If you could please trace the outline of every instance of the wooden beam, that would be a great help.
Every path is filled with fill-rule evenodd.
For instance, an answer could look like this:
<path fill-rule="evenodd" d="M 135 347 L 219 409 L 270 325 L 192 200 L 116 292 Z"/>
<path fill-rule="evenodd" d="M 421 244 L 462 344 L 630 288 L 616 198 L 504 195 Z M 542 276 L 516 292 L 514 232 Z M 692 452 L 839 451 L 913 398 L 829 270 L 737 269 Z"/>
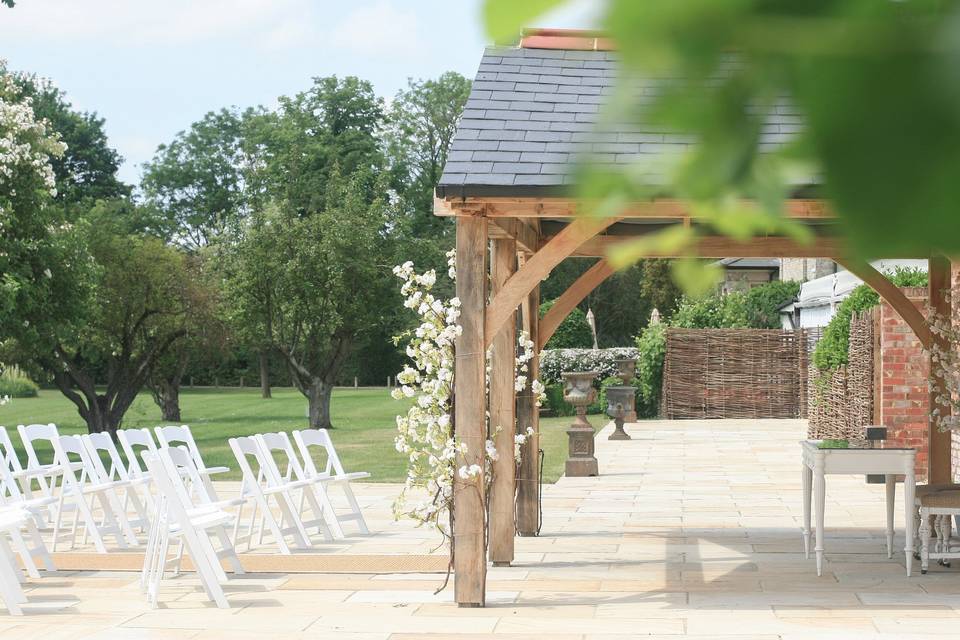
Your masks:
<path fill-rule="evenodd" d="M 487 219 L 478 217 L 457 219 L 456 240 L 457 295 L 461 302 L 460 324 L 462 331 L 456 342 L 455 384 L 456 388 L 455 413 L 455 429 L 458 440 L 466 445 L 466 452 L 458 454 L 457 468 L 474 465 L 484 466 L 486 431 L 486 420 L 484 312 L 487 278 Z M 465 480 L 456 474 L 454 480 L 454 582 L 455 600 L 461 606 L 484 606 L 486 570 L 485 535 L 485 497 L 483 474 Z"/>
<path fill-rule="evenodd" d="M 532 227 L 517 219 L 509 218 L 492 218 L 491 220 L 494 224 L 490 229 L 492 238 L 495 227 L 499 229 L 508 237 L 514 240 L 518 246 L 526 252 L 535 253 L 539 248 L 539 237 Z"/>
<path fill-rule="evenodd" d="M 585 207 L 589 208 L 589 204 L 582 203 L 573 198 L 553 197 L 531 197 L 527 198 L 505 197 L 471 197 L 463 198 L 452 197 L 445 199 L 435 199 L 434 214 L 438 216 L 470 216 L 482 213 L 488 217 L 527 218 L 558 218 L 575 217 L 585 212 Z M 653 201 L 632 203 L 616 214 L 626 219 L 670 219 L 697 218 L 687 201 L 673 199 L 658 199 Z M 786 201 L 784 215 L 793 219 L 830 219 L 835 217 L 824 201 L 813 199 L 792 199 Z M 744 206 L 756 205 L 744 200 Z"/>
<path fill-rule="evenodd" d="M 569 286 L 540 321 L 537 345 L 538 351 L 542 350 L 563 321 L 582 300 L 598 286 L 615 272 L 606 259 L 601 259 Z"/>
<path fill-rule="evenodd" d="M 586 241 L 616 222 L 618 218 L 583 217 L 577 219 L 567 226 L 527 260 L 523 267 L 516 272 L 493 298 L 486 312 L 485 329 L 486 347 L 511 315 L 534 287 L 547 277 L 552 269 L 573 253 Z"/>
<path fill-rule="evenodd" d="M 517 485 L 516 524 L 518 536 L 537 536 L 540 527 L 539 442 L 539 410 L 537 400 L 532 391 L 532 380 L 539 378 L 539 348 L 529 364 L 528 382 L 524 390 L 517 395 L 517 408 L 516 412 L 518 433 L 526 434 L 530 428 L 533 432 L 521 448 L 521 459 L 518 472 Z M 533 288 L 522 304 L 523 314 L 523 327 L 534 344 L 538 344 L 539 320 L 539 284 Z"/>
<path fill-rule="evenodd" d="M 489 418 L 490 428 L 498 456 L 492 464 L 493 476 L 489 498 L 489 558 L 494 566 L 509 566 L 514 558 L 515 514 L 515 467 L 514 450 L 515 422 L 516 316 L 514 312 L 492 340 L 490 361 Z M 495 296 L 516 270 L 517 252 L 516 242 L 512 239 L 498 239 L 492 241 L 491 262 L 491 278 L 492 291 Z"/>
<path fill-rule="evenodd" d="M 938 374 L 931 353 L 933 349 L 928 349 L 928 358 L 930 358 L 930 381 L 929 404 L 931 412 L 928 424 L 928 483 L 952 483 L 951 454 L 951 432 L 939 429 L 932 413 L 934 407 L 944 416 L 949 416 L 951 412 L 950 405 L 937 402 L 938 395 L 949 396 L 944 377 Z M 951 307 L 949 293 L 951 286 L 951 261 L 942 257 L 935 257 L 928 260 L 928 282 L 929 304 L 932 311 L 943 318 L 951 318 Z M 933 346 L 945 352 L 950 349 L 949 342 L 942 336 L 932 333 Z"/>
<path fill-rule="evenodd" d="M 924 349 L 929 349 L 932 343 L 932 333 L 921 311 L 908 299 L 904 293 L 885 276 L 868 263 L 862 262 L 845 261 L 841 259 L 833 258 L 840 264 L 876 291 L 901 317 L 911 328 L 921 343 Z"/>
<path fill-rule="evenodd" d="M 643 257 L 670 258 L 680 257 L 691 253 L 702 258 L 751 257 L 821 257 L 832 258 L 843 254 L 843 244 L 836 238 L 820 237 L 807 246 L 785 237 L 758 237 L 745 242 L 739 242 L 727 236 L 703 236 L 698 242 L 684 253 L 680 251 L 665 252 L 661 251 L 650 252 Z M 604 257 L 614 247 L 635 239 L 635 236 L 613 235 L 596 236 L 583 244 L 572 254 L 577 257 Z M 548 242 L 553 236 L 547 236 L 543 240 Z"/>

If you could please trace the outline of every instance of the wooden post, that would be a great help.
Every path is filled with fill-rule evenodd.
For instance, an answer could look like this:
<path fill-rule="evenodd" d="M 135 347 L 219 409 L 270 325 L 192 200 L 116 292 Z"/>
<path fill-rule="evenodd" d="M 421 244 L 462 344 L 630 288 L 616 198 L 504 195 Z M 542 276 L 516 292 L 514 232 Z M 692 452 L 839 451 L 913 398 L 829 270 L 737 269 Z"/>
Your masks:
<path fill-rule="evenodd" d="M 499 429 L 493 439 L 499 456 L 493 464 L 493 478 L 489 499 L 489 557 L 494 566 L 509 566 L 514 558 L 515 512 L 515 463 L 514 454 L 515 418 L 516 318 L 515 312 L 503 326 L 494 338 L 491 347 L 489 405 L 491 434 Z M 511 239 L 496 239 L 492 241 L 491 262 L 491 280 L 493 296 L 516 270 L 516 242 Z"/>
<path fill-rule="evenodd" d="M 516 512 L 517 516 L 517 531 L 520 536 L 536 536 L 539 528 L 539 411 L 531 387 L 531 381 L 539 376 L 539 350 L 529 364 L 529 381 L 523 392 L 517 395 L 517 424 L 518 432 L 524 433 L 531 427 L 535 435 L 529 437 L 522 448 L 519 472 Z M 539 285 L 529 295 L 523 307 L 523 326 L 536 346 L 539 342 Z"/>
<path fill-rule="evenodd" d="M 932 484 L 937 483 L 948 483 L 952 481 L 951 464 L 951 432 L 938 429 L 931 413 L 928 429 L 928 482 Z M 947 294 L 951 284 L 951 261 L 942 257 L 931 257 L 928 262 L 928 280 L 929 302 L 931 310 L 942 317 L 951 318 L 951 309 Z M 937 407 L 942 415 L 950 415 L 950 407 L 936 402 L 937 396 L 942 393 L 947 394 L 943 377 L 936 374 L 931 358 L 930 380 L 932 384 L 929 404 L 931 412 Z M 936 347 L 946 350 L 950 346 L 940 337 L 933 333 L 932 340 Z"/>
<path fill-rule="evenodd" d="M 456 343 L 455 390 L 455 430 L 460 441 L 466 445 L 466 452 L 458 456 L 457 468 L 474 465 L 483 466 L 486 434 L 485 351 L 484 329 L 487 275 L 487 219 L 480 217 L 457 218 L 456 241 L 457 295 L 461 302 L 460 325 L 463 331 Z M 454 544 L 455 599 L 459 606 L 476 607 L 485 605 L 485 580 L 486 576 L 484 479 L 482 475 L 465 480 L 455 475 L 454 496 Z"/>

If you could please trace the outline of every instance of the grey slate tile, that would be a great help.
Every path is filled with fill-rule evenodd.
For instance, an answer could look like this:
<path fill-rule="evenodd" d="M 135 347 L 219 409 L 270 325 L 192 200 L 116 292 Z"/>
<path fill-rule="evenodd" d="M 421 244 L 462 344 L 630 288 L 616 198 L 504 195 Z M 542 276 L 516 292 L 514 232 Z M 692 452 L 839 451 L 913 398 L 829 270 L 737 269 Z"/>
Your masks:
<path fill-rule="evenodd" d="M 486 129 L 478 131 L 478 139 L 483 140 L 498 140 L 515 141 L 523 139 L 523 131 L 519 130 Z"/>
<path fill-rule="evenodd" d="M 554 186 L 564 184 L 564 175 L 553 175 L 540 173 L 538 174 L 523 174 L 517 175 L 514 184 L 519 185 Z"/>
<path fill-rule="evenodd" d="M 520 160 L 520 152 L 510 151 L 477 151 L 472 153 L 472 160 L 477 161 L 508 162 L 515 162 Z"/>
<path fill-rule="evenodd" d="M 463 184 L 507 185 L 513 185 L 515 176 L 511 173 L 501 174 L 483 172 L 478 174 L 467 174 Z"/>
<path fill-rule="evenodd" d="M 493 173 L 499 173 L 526 174 L 539 173 L 540 169 L 540 163 L 512 162 L 514 163 L 493 163 Z"/>
<path fill-rule="evenodd" d="M 550 162 L 562 163 L 568 160 L 568 153 L 529 152 L 523 152 L 520 157 L 520 162 L 535 162 L 539 163 Z"/>
<path fill-rule="evenodd" d="M 549 123 L 545 121 L 535 120 L 512 120 L 504 122 L 504 129 L 517 129 L 526 131 L 533 130 L 549 130 Z"/>
<path fill-rule="evenodd" d="M 504 151 L 516 151 L 520 152 L 531 151 L 544 151 L 547 143 L 527 141 L 504 141 L 500 143 L 499 150 Z"/>
<path fill-rule="evenodd" d="M 445 172 L 460 173 L 471 173 L 475 174 L 489 172 L 493 167 L 493 163 L 489 162 L 452 162 L 448 161 L 445 166 Z"/>

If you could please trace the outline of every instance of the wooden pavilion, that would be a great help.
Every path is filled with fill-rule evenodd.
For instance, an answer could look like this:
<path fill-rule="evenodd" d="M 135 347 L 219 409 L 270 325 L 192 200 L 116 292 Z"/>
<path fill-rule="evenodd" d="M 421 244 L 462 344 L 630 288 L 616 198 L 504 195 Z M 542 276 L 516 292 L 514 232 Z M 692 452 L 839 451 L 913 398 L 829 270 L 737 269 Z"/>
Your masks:
<path fill-rule="evenodd" d="M 457 343 L 455 421 L 458 437 L 469 447 L 460 465 L 483 464 L 488 409 L 491 424 L 516 426 L 517 432 L 538 431 L 538 413 L 530 387 L 518 394 L 513 390 L 517 329 L 526 330 L 540 351 L 564 318 L 594 289 L 615 272 L 604 256 L 615 245 L 677 225 L 696 227 L 701 223 L 685 202 L 667 199 L 633 203 L 614 218 L 591 217 L 567 192 L 574 179 L 570 172 L 579 157 L 589 156 L 591 162 L 625 164 L 653 155 L 682 151 L 688 142 L 639 126 L 597 130 L 597 114 L 616 80 L 617 59 L 608 42 L 588 32 L 537 30 L 526 33 L 518 47 L 486 49 L 435 195 L 435 215 L 456 217 L 457 294 L 462 304 L 462 334 Z M 506 427 L 495 436 L 499 455 L 489 493 L 458 478 L 454 506 L 455 600 L 462 606 L 484 606 L 486 564 L 508 565 L 514 560 L 514 535 L 535 536 L 539 526 L 537 435 L 527 441 L 517 476 L 513 459 L 514 431 Z M 703 258 L 749 257 L 824 257 L 839 261 L 871 286 L 902 315 L 926 348 L 935 340 L 923 315 L 885 276 L 869 266 L 846 262 L 844 247 L 825 202 L 808 196 L 815 184 L 798 184 L 784 214 L 809 227 L 817 241 L 804 246 L 784 236 L 768 235 L 740 243 L 726 236 L 702 235 L 695 251 Z M 561 261 L 579 256 L 601 259 L 572 284 L 543 318 L 538 318 L 539 284 Z M 950 434 L 929 428 L 929 482 L 950 481 Z M 803 123 L 786 104 L 769 115 L 761 145 L 772 147 L 787 140 Z M 950 285 L 950 262 L 942 257 L 928 257 L 930 305 L 944 313 L 950 310 L 943 291 Z M 484 394 L 487 350 L 491 350 L 489 398 Z M 538 358 L 531 362 L 531 377 L 538 375 Z M 489 541 L 484 528 L 486 509 L 489 513 Z"/>

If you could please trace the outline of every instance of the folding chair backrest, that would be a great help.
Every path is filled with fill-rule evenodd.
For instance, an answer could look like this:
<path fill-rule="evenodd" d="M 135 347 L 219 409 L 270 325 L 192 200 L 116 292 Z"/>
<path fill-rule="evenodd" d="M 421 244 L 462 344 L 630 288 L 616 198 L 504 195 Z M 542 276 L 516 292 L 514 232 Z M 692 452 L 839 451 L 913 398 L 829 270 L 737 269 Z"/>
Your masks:
<path fill-rule="evenodd" d="M 269 471 L 265 464 L 263 448 L 253 436 L 243 436 L 229 439 L 228 442 L 240 467 L 243 476 L 241 494 L 245 488 L 260 490 L 260 482 Z M 249 460 L 250 455 L 256 460 L 258 468 L 256 472 L 251 466 Z"/>
<path fill-rule="evenodd" d="M 308 474 L 314 476 L 319 475 L 324 477 L 333 475 L 340 476 L 346 474 L 327 430 L 323 429 L 294 430 L 293 435 L 303 458 L 303 465 Z M 312 446 L 320 446 L 326 451 L 326 465 L 323 473 L 318 473 L 309 449 Z"/>
<path fill-rule="evenodd" d="M 122 429 L 117 432 L 118 438 L 127 460 L 127 475 L 140 477 L 144 472 L 145 467 L 141 465 L 142 457 L 145 453 L 157 453 L 157 447 L 150 430 L 146 428 L 139 429 Z M 136 447 L 141 447 L 138 453 Z"/>
<path fill-rule="evenodd" d="M 291 440 L 286 432 L 271 433 L 259 434 L 253 437 L 259 440 L 266 455 L 273 461 L 273 451 L 280 451 L 286 456 L 286 471 L 281 477 L 287 479 L 292 479 L 301 480 L 307 477 L 297 455 Z M 277 469 L 279 475 L 279 469 Z"/>
<path fill-rule="evenodd" d="M 94 483 L 99 477 L 99 473 L 93 465 L 86 447 L 77 435 L 64 436 L 58 437 L 51 441 L 54 451 L 55 461 L 60 467 L 60 471 L 63 475 L 64 487 L 69 485 L 79 490 L 88 477 Z M 82 472 L 79 479 L 70 463 L 74 461 L 71 456 L 78 458 L 82 466 Z"/>
<path fill-rule="evenodd" d="M 174 446 L 178 444 L 184 444 L 200 470 L 205 470 L 206 468 L 189 426 L 186 425 L 174 426 L 158 426 L 154 429 L 161 448 Z"/>
<path fill-rule="evenodd" d="M 41 465 L 35 445 L 38 442 L 48 442 L 52 448 L 54 443 L 60 436 L 57 427 L 52 423 L 48 424 L 41 424 L 19 425 L 18 430 L 22 443 L 27 455 L 27 469 L 38 469 Z"/>
<path fill-rule="evenodd" d="M 189 497 L 190 493 L 186 487 L 184 479 L 188 479 L 190 486 L 196 490 L 202 503 L 211 503 L 216 501 L 214 497 L 209 495 L 206 490 L 206 486 L 198 469 L 193 457 L 185 446 L 174 446 L 158 450 L 164 453 L 164 460 L 169 460 L 177 472 L 177 477 L 181 479 L 179 484 L 183 485 L 188 504 L 192 502 Z"/>
<path fill-rule="evenodd" d="M 5 427 L 0 426 L 0 454 L 2 454 L 2 465 L 12 472 L 18 472 L 23 470 L 23 468 L 7 431 Z"/>
<path fill-rule="evenodd" d="M 169 503 L 175 502 L 182 511 L 181 515 L 185 516 L 187 511 L 195 506 L 190 497 L 190 493 L 180 469 L 186 469 L 188 478 L 193 473 L 199 477 L 195 472 L 195 466 L 189 453 L 181 447 L 175 447 L 144 453 L 143 458 L 160 492 L 167 497 Z M 159 468 L 151 468 L 151 461 Z M 191 477 L 191 483 L 197 485 Z"/>
<path fill-rule="evenodd" d="M 81 434 L 80 439 L 87 448 L 92 463 L 103 481 L 118 479 L 127 481 L 128 475 L 122 459 L 111 436 L 107 433 Z M 101 452 L 106 454 L 109 460 L 110 466 L 109 470 L 104 466 L 101 456 Z"/>
<path fill-rule="evenodd" d="M 12 473 L 12 470 L 5 464 L 0 464 L 0 505 L 15 504 L 23 500 L 23 495 L 18 484 Z"/>

